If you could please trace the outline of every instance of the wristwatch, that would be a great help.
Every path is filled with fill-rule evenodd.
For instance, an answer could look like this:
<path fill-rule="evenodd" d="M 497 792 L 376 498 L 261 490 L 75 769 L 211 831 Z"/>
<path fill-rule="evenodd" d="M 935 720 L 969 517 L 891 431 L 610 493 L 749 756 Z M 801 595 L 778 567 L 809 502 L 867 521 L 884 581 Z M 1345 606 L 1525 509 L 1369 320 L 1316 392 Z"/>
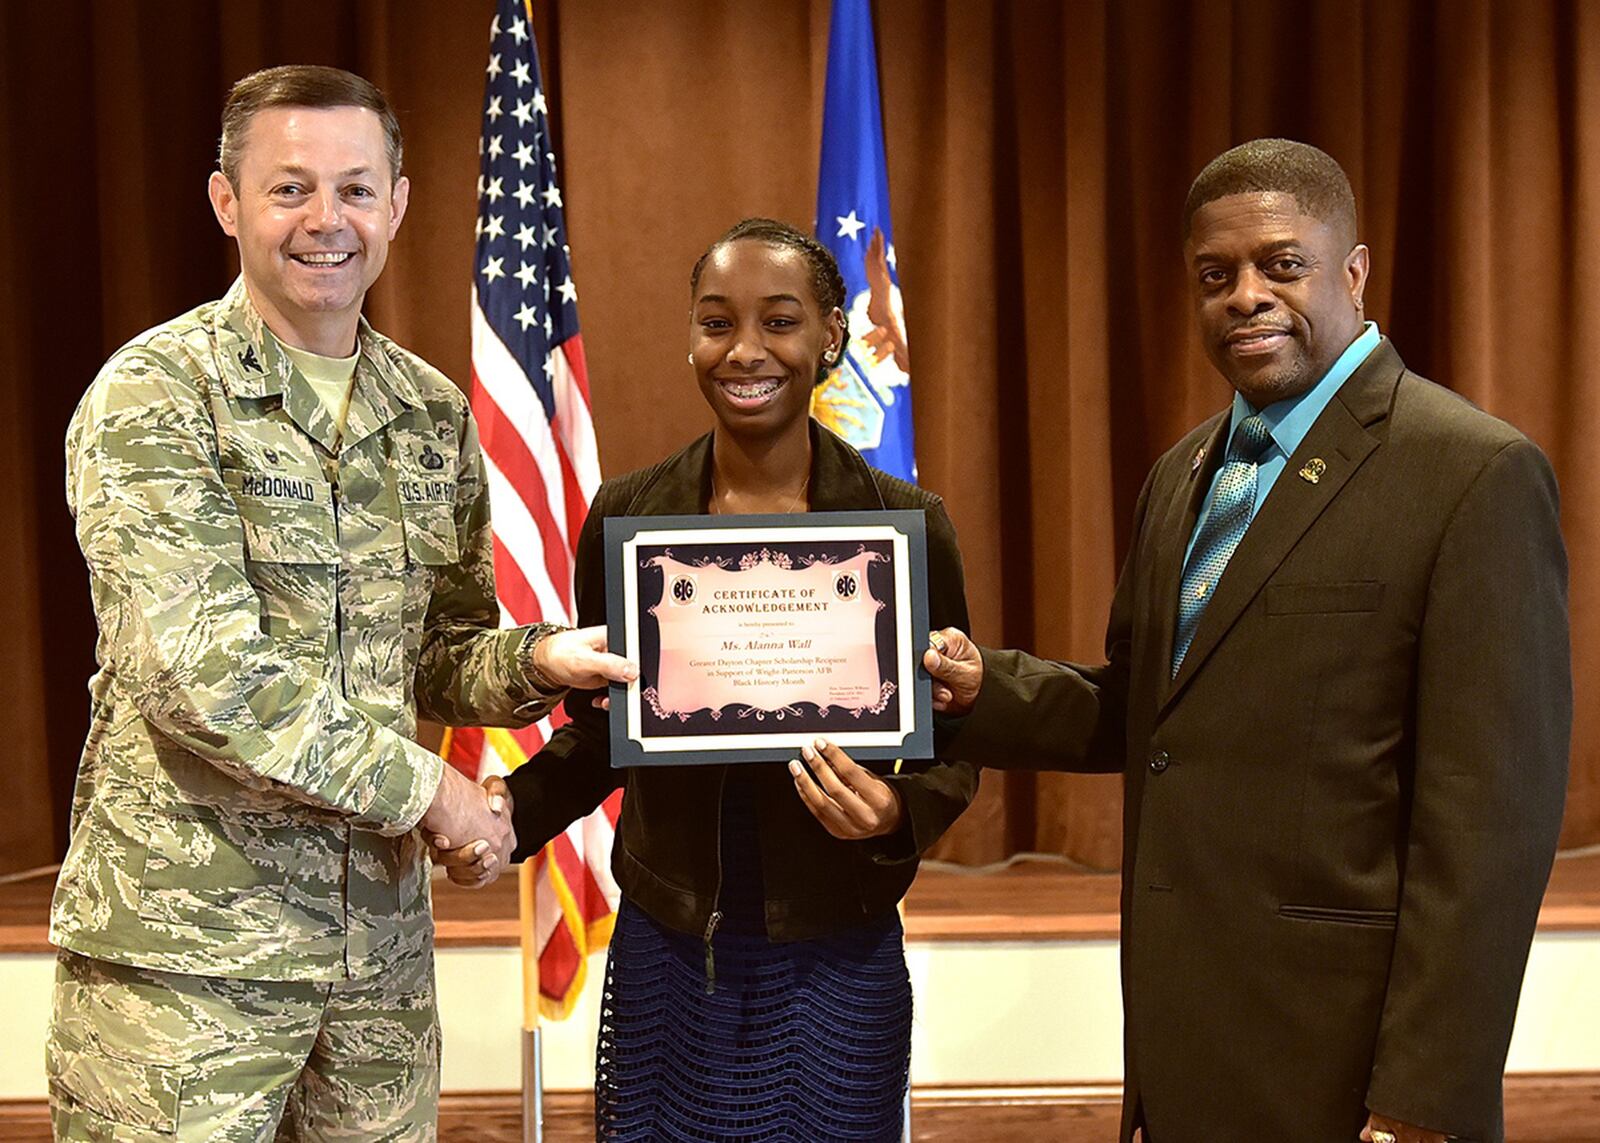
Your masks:
<path fill-rule="evenodd" d="M 518 662 L 532 688 L 544 694 L 555 694 L 568 688 L 552 680 L 540 670 L 536 663 L 535 650 L 538 644 L 554 633 L 571 629 L 558 624 L 540 623 L 529 626 L 517 652 Z"/>

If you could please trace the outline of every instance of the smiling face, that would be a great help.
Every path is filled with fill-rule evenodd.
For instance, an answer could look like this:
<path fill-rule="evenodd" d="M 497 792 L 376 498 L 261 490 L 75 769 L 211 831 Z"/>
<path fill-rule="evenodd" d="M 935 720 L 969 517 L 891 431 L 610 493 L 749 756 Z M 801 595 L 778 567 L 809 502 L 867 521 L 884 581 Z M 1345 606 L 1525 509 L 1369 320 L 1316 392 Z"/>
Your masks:
<path fill-rule="evenodd" d="M 1293 196 L 1278 192 L 1227 195 L 1206 204 L 1194 213 L 1185 250 L 1199 331 L 1209 358 L 1230 384 L 1256 409 L 1310 390 L 1362 330 L 1359 303 L 1368 273 L 1368 249 L 1335 227 L 1302 212 Z"/>
<path fill-rule="evenodd" d="M 844 317 L 837 307 L 824 315 L 816 299 L 807 260 L 799 251 L 751 239 L 732 241 L 715 249 L 704 263 L 693 302 L 690 347 L 700 389 L 724 429 L 738 435 L 769 436 L 804 425 L 821 363 L 832 358 L 844 341 Z"/>
<path fill-rule="evenodd" d="M 223 230 L 238 241 L 242 272 L 252 300 L 273 333 L 294 346 L 336 356 L 353 352 L 357 320 L 368 289 L 380 274 L 407 205 L 409 183 L 403 176 L 392 184 L 383 128 L 376 112 L 358 107 L 311 108 L 292 106 L 267 108 L 251 118 L 241 147 L 237 188 L 220 172 L 211 175 L 210 198 Z"/>

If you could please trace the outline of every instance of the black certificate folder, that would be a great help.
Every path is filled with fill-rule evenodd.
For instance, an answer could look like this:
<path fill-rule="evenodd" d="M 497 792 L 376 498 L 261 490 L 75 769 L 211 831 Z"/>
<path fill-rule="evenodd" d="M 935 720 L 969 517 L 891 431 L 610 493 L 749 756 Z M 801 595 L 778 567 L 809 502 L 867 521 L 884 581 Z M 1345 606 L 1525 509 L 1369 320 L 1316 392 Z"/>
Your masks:
<path fill-rule="evenodd" d="M 634 684 L 610 686 L 612 766 L 785 761 L 822 735 L 859 760 L 932 757 L 931 681 L 920 660 L 928 632 L 926 519 L 920 510 L 732 516 L 618 517 L 604 520 L 609 648 L 638 662 L 641 675 Z"/>

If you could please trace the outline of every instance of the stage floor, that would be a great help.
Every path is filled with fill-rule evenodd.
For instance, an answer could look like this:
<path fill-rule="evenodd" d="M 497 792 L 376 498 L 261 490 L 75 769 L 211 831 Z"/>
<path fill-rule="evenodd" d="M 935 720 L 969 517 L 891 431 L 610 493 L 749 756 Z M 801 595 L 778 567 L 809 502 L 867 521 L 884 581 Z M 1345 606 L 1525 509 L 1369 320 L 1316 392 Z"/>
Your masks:
<path fill-rule="evenodd" d="M 1119 875 L 1082 872 L 1055 861 L 1022 861 L 991 871 L 976 872 L 937 864 L 922 869 L 906 901 L 906 933 L 910 941 L 966 941 L 1087 940 L 1117 937 Z M 441 947 L 492 947 L 517 943 L 516 878 L 507 876 L 485 890 L 467 891 L 439 879 L 434 886 L 437 941 Z M 1600 931 L 1600 851 L 1557 859 L 1539 919 L 1540 932 Z M 46 933 L 49 900 L 55 877 L 53 872 L 0 884 L 0 954 L 48 952 Z"/>
<path fill-rule="evenodd" d="M 1085 873 L 1058 861 L 1020 860 L 1002 868 L 977 871 L 937 863 L 923 867 L 905 901 L 905 930 L 909 941 L 998 941 L 1115 939 L 1119 933 L 1119 874 Z M 446 882 L 435 882 L 435 910 L 438 943 L 443 946 L 516 944 L 516 878 L 505 877 L 485 890 L 466 891 Z M 1557 859 L 1539 919 L 1540 932 L 1600 931 L 1600 852 Z"/>

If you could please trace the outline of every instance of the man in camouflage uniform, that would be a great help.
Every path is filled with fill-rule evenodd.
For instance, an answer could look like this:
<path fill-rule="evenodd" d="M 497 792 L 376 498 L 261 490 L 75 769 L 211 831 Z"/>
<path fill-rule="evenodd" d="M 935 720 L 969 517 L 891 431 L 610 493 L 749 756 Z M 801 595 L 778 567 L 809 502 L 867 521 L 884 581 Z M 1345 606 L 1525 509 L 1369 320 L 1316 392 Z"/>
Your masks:
<path fill-rule="evenodd" d="M 603 632 L 497 628 L 487 490 L 476 430 L 461 394 L 443 375 L 367 326 L 359 311 L 407 205 L 397 125 L 380 92 L 350 73 L 296 66 L 255 74 L 236 85 L 224 114 L 222 170 L 211 177 L 211 200 L 224 230 L 238 240 L 243 274 L 224 297 L 142 335 L 114 354 L 90 388 L 68 429 L 68 490 L 100 625 L 91 724 L 73 800 L 71 838 L 52 906 L 51 939 L 62 947 L 47 1062 L 56 1136 L 71 1139 L 432 1139 L 439 1079 L 427 849 L 418 833 L 484 840 L 503 865 L 515 839 L 486 794 L 413 740 L 418 714 L 450 724 L 520 725 L 545 714 L 567 687 L 629 676 L 632 666 L 603 653 Z M 343 358 L 342 401 L 311 383 Z"/>

